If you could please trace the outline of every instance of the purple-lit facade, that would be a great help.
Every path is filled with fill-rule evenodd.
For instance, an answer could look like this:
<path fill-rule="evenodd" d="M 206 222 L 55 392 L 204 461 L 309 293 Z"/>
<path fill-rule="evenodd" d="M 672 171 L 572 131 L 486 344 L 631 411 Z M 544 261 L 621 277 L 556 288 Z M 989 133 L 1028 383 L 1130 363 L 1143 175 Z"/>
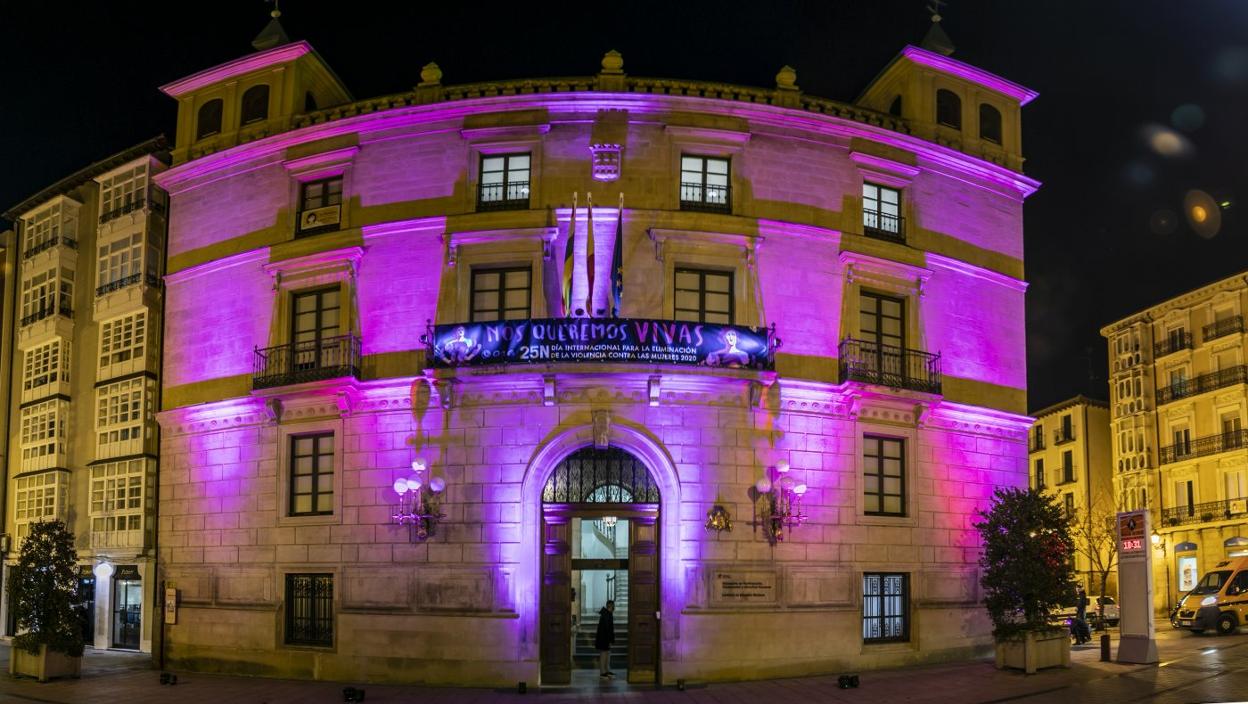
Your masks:
<path fill-rule="evenodd" d="M 569 522 L 622 515 L 635 533 L 627 545 L 629 680 L 738 679 L 839 671 L 968 657 L 990 647 L 990 626 L 978 602 L 977 537 L 970 523 L 996 487 L 1027 485 L 1021 204 L 1039 184 L 1020 173 L 1019 107 L 1035 94 L 946 57 L 908 47 L 853 105 L 803 96 L 786 67 L 773 90 L 627 77 L 613 52 L 596 77 L 444 87 L 432 64 L 413 93 L 355 103 L 306 43 L 280 46 L 164 87 L 180 103 L 175 165 L 156 179 L 171 197 L 161 436 L 159 548 L 162 575 L 179 593 L 177 623 L 165 627 L 164 656 L 176 667 L 288 677 L 497 685 L 563 681 L 577 624 L 568 623 Z M 570 309 L 610 307 L 617 227 L 623 247 L 622 320 L 737 325 L 743 332 L 700 363 L 551 358 L 482 362 L 467 342 L 452 354 L 430 348 L 493 321 L 562 318 L 564 261 L 573 262 Z M 589 447 L 644 468 L 648 499 L 596 505 L 561 493 L 551 478 Z M 445 484 L 430 512 L 443 515 L 428 537 L 395 519 L 403 482 L 419 459 Z M 756 485 L 766 475 L 801 487 L 803 521 L 776 537 L 750 523 L 766 503 Z M 960 97 L 958 127 L 934 121 L 937 90 Z M 246 123 L 242 95 L 268 84 L 266 117 Z M 721 532 L 704 527 L 713 506 L 725 507 L 735 527 Z M 981 105 L 994 106 L 997 127 L 980 125 Z M 587 282 L 592 192 L 593 288 Z"/>

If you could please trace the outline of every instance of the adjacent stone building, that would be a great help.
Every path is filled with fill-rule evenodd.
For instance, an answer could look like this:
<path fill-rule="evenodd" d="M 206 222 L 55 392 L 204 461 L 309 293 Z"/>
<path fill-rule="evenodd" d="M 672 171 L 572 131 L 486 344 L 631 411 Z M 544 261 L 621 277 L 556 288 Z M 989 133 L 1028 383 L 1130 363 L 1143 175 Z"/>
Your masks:
<path fill-rule="evenodd" d="M 161 137 L 97 162 L 43 190 L 2 214 L 14 224 L 7 260 L 11 288 L 6 288 L 6 387 L 6 533 L 11 551 L 6 555 L 5 574 L 32 522 L 62 520 L 75 533 L 81 566 L 78 589 L 85 602 L 83 637 L 88 646 L 152 651 L 155 593 L 155 514 L 158 437 L 155 415 L 159 402 L 160 347 L 167 204 L 165 193 L 151 182 L 170 162 L 166 144 Z M 7 597 L 2 604 L 5 636 L 16 633 Z"/>
<path fill-rule="evenodd" d="M 1248 554 L 1248 436 L 1242 426 L 1246 412 L 1248 369 L 1245 365 L 1243 313 L 1248 299 L 1248 283 L 1243 272 L 1164 301 L 1104 327 L 1100 333 L 1108 339 L 1116 489 L 1122 509 L 1149 508 L 1155 531 L 1156 608 L 1168 608 L 1219 560 Z"/>
<path fill-rule="evenodd" d="M 804 95 L 786 66 L 771 89 L 628 76 L 612 51 L 596 76 L 446 86 L 431 63 L 411 93 L 355 101 L 312 47 L 271 31 L 255 53 L 163 87 L 179 104 L 174 164 L 155 179 L 171 196 L 161 448 L 159 552 L 163 577 L 178 596 L 177 622 L 166 626 L 165 660 L 175 667 L 308 678 L 508 685 L 569 681 L 605 595 L 616 597 L 620 652 L 614 663 L 632 681 L 772 677 L 963 658 L 990 648 L 990 627 L 980 602 L 974 510 L 987 507 L 995 487 L 1027 485 L 1022 202 L 1039 184 L 1021 173 L 1020 110 L 1036 93 L 935 51 L 907 46 L 854 104 Z"/>

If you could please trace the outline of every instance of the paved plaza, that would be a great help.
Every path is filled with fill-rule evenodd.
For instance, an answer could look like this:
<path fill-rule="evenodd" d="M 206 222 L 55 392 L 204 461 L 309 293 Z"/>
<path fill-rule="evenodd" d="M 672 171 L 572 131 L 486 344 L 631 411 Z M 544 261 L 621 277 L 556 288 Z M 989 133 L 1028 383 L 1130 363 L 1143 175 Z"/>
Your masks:
<path fill-rule="evenodd" d="M 781 698 L 801 702 L 1058 702 L 1072 704 L 1087 702 L 1140 702 L 1179 703 L 1248 701 L 1248 633 L 1222 638 L 1167 631 L 1159 632 L 1160 666 L 1141 666 L 1099 662 L 1099 647 L 1088 645 L 1074 649 L 1070 670 L 1047 670 L 1032 676 L 994 669 L 989 660 L 863 673 L 859 689 L 841 690 L 832 676 L 702 685 L 693 682 L 686 691 L 631 687 L 616 683 L 530 691 L 526 695 L 498 690 L 364 685 L 367 703 L 418 702 L 425 704 L 471 704 L 476 702 L 533 701 L 687 702 L 691 704 L 749 704 Z M 179 704 L 268 704 L 341 702 L 344 684 L 179 673 L 177 686 L 162 686 L 146 655 L 88 651 L 82 679 L 45 683 L 0 675 L 0 702 L 39 702 L 65 704 L 168 702 Z"/>

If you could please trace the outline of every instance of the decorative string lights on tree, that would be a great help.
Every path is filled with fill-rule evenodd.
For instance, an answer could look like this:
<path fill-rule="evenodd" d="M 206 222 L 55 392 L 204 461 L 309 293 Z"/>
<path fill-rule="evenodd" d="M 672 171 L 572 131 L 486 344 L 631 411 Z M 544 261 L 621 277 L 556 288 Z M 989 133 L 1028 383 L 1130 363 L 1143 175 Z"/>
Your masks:
<path fill-rule="evenodd" d="M 396 524 L 409 526 L 410 536 L 413 541 L 423 541 L 435 535 L 438 523 L 447 516 L 439 510 L 446 485 L 444 479 L 439 476 L 426 476 L 431 474 L 424 459 L 418 458 L 412 462 L 413 474 L 409 477 L 396 479 L 393 485 L 394 490 L 399 496 L 392 518 Z"/>
<path fill-rule="evenodd" d="M 789 475 L 790 467 L 788 462 L 782 461 L 767 469 L 764 475 L 748 491 L 754 510 L 754 517 L 752 524 L 756 530 L 761 527 L 768 541 L 773 545 L 784 540 L 785 529 L 795 528 L 807 519 L 801 508 L 802 498 L 807 490 L 807 484 L 796 481 Z"/>

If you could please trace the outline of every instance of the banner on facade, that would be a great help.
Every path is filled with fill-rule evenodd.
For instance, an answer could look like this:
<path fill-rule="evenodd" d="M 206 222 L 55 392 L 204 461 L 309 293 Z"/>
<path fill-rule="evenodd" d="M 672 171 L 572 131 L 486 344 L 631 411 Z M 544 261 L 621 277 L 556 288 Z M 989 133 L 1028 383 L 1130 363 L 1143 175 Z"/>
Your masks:
<path fill-rule="evenodd" d="M 557 318 L 437 325 L 432 330 L 430 363 L 433 368 L 567 362 L 607 362 L 686 365 L 763 370 L 774 370 L 774 349 L 772 331 L 767 328 L 665 320 L 606 318 Z"/>

